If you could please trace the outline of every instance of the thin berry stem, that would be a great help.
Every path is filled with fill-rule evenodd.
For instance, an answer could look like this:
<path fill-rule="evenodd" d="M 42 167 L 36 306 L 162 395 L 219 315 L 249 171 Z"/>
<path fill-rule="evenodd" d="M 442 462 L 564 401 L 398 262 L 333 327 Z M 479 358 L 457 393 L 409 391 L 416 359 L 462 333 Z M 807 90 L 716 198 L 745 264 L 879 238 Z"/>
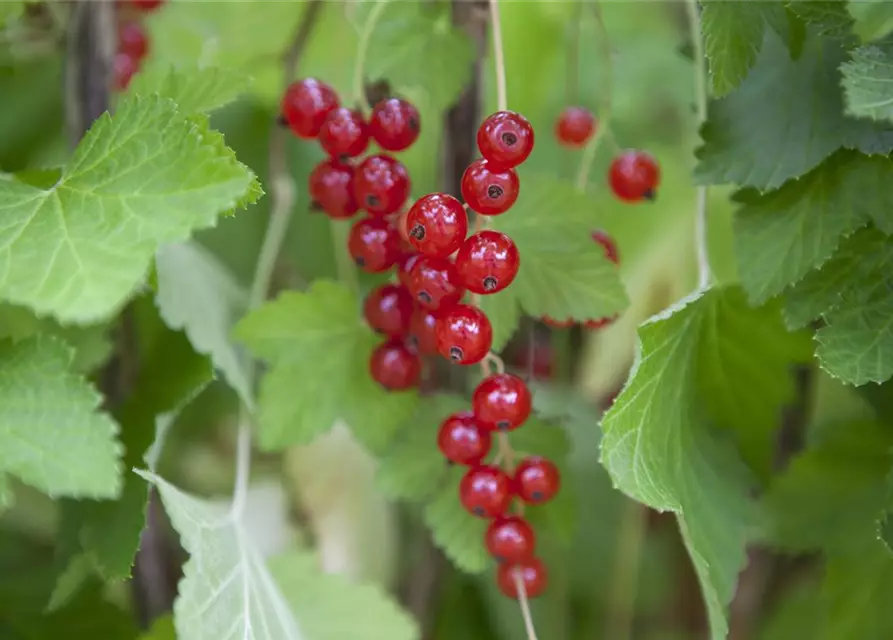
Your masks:
<path fill-rule="evenodd" d="M 506 70 L 502 37 L 501 22 L 498 0 L 489 0 L 489 5 L 494 52 L 497 93 L 497 109 L 501 111 L 507 110 Z"/>
<path fill-rule="evenodd" d="M 522 615 L 528 640 L 537 640 L 537 636 L 530 609 L 525 587 L 519 571 L 516 568 L 513 572 L 513 577 L 518 595 Z"/>
<path fill-rule="evenodd" d="M 372 110 L 366 98 L 364 79 L 365 63 L 370 42 L 378 22 L 385 8 L 390 0 L 378 0 L 370 11 L 364 26 L 358 43 L 353 82 L 354 99 L 358 104 L 360 109 L 364 114 L 368 114 Z"/>

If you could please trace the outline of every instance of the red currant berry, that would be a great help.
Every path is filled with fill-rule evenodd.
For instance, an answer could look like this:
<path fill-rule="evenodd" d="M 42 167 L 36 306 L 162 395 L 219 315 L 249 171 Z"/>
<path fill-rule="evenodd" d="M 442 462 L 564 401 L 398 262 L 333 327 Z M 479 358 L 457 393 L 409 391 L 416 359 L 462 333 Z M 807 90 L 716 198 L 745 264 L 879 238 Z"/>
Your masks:
<path fill-rule="evenodd" d="M 398 262 L 396 271 L 398 279 L 405 287 L 409 288 L 410 284 L 410 277 L 409 275 L 414 265 L 421 255 L 417 253 L 404 253 Z"/>
<path fill-rule="evenodd" d="M 369 125 L 372 137 L 379 146 L 387 151 L 396 152 L 404 150 L 411 146 L 419 136 L 420 130 L 420 115 L 415 106 L 404 100 L 397 98 L 390 98 L 379 103 L 374 107 Z"/>
<path fill-rule="evenodd" d="M 496 215 L 506 212 L 517 200 L 520 185 L 518 177 L 513 169 L 497 170 L 490 166 L 486 159 L 478 159 L 471 164 L 464 173 L 461 182 L 461 190 L 462 196 L 471 209 L 482 215 Z"/>
<path fill-rule="evenodd" d="M 293 132 L 298 136 L 305 139 L 316 138 L 328 114 L 339 106 L 339 102 L 336 92 L 327 84 L 313 78 L 307 78 L 295 82 L 287 87 L 281 103 L 281 111 L 284 118 Z"/>
<path fill-rule="evenodd" d="M 145 31 L 141 23 L 134 21 L 126 21 L 119 26 L 118 33 L 118 53 L 123 53 L 128 55 L 136 60 L 140 60 L 148 54 L 149 41 Z"/>
<path fill-rule="evenodd" d="M 451 307 L 438 316 L 436 326 L 437 346 L 439 353 L 454 363 L 462 365 L 468 365 L 480 362 L 488 353 L 492 344 L 492 326 L 485 313 L 481 309 L 470 305 L 458 304 Z"/>
<path fill-rule="evenodd" d="M 354 185 L 356 199 L 360 206 L 373 215 L 388 215 L 397 212 L 407 199 L 410 191 L 410 181 L 408 173 L 404 165 L 392 157 L 385 155 L 374 155 L 366 158 L 356 169 Z"/>
<path fill-rule="evenodd" d="M 572 106 L 566 108 L 560 115 L 555 126 L 555 135 L 560 144 L 570 147 L 579 147 L 584 145 L 594 133 L 596 128 L 596 122 L 592 112 L 582 107 Z"/>
<path fill-rule="evenodd" d="M 438 446 L 443 455 L 451 462 L 463 465 L 478 465 L 489 452 L 491 445 L 491 438 L 490 433 L 478 427 L 471 412 L 459 412 L 451 415 L 441 424 L 438 434 Z"/>
<path fill-rule="evenodd" d="M 517 572 L 523 585 L 526 598 L 536 598 L 544 592 L 548 583 L 548 575 L 545 565 L 537 558 L 530 558 L 514 564 L 504 563 L 499 565 L 497 569 L 497 584 L 502 593 L 508 597 L 516 600 L 519 596 L 515 576 Z"/>
<path fill-rule="evenodd" d="M 497 561 L 512 564 L 526 560 L 532 557 L 535 550 L 536 539 L 534 530 L 524 518 L 516 516 L 506 516 L 494 520 L 489 526 L 485 535 L 485 542 L 487 550 Z"/>
<path fill-rule="evenodd" d="M 370 218 L 359 219 L 352 227 L 348 240 L 348 246 L 349 252 L 357 265 L 367 272 L 375 273 L 385 271 L 393 266 L 400 257 L 399 242 L 399 236 L 395 228 L 382 218 Z"/>
<path fill-rule="evenodd" d="M 558 491 L 560 487 L 560 475 L 556 466 L 550 461 L 541 457 L 529 457 L 522 460 L 515 469 L 514 476 L 515 489 L 522 500 L 531 504 L 539 504 L 549 501 Z"/>
<path fill-rule="evenodd" d="M 511 284 L 518 272 L 520 261 L 518 250 L 509 236 L 496 231 L 485 230 L 471 236 L 462 244 L 456 256 L 456 269 L 460 281 L 465 288 L 476 294 L 491 294 L 503 290 Z"/>
<path fill-rule="evenodd" d="M 409 330 L 410 320 L 414 310 L 412 298 L 407 289 L 401 285 L 389 284 L 383 284 L 372 290 L 367 296 L 364 302 L 364 315 L 367 322 L 373 330 L 394 337 L 404 336 Z"/>
<path fill-rule="evenodd" d="M 343 107 L 338 107 L 328 113 L 319 131 L 318 138 L 320 145 L 324 151 L 334 158 L 354 157 L 363 154 L 368 147 L 369 137 L 368 129 L 361 112 Z"/>
<path fill-rule="evenodd" d="M 436 258 L 428 256 L 420 256 L 411 269 L 409 276 L 409 289 L 418 305 L 433 310 L 449 307 L 458 303 L 465 292 L 459 283 L 454 264 L 449 258 Z"/>
<path fill-rule="evenodd" d="M 138 60 L 126 53 L 119 53 L 114 56 L 113 66 L 114 86 L 116 91 L 125 91 L 129 85 L 133 77 L 139 70 L 140 66 Z"/>
<path fill-rule="evenodd" d="M 584 323 L 584 328 L 591 330 L 598 330 L 611 325 L 617 320 L 618 316 L 614 315 L 597 319 L 586 320 Z"/>
<path fill-rule="evenodd" d="M 528 120 L 520 114 L 510 111 L 499 111 L 486 118 L 477 131 L 477 145 L 483 157 L 494 167 L 502 169 L 509 169 L 517 166 L 524 162 L 533 150 L 534 142 L 534 130 Z"/>
<path fill-rule="evenodd" d="M 463 206 L 457 199 L 450 195 L 442 193 L 434 193 L 425 196 L 416 201 L 410 209 L 406 217 L 406 224 L 409 242 L 420 252 L 426 255 L 438 257 L 447 257 L 456 251 L 465 239 L 468 228 L 467 216 Z"/>
<path fill-rule="evenodd" d="M 548 316 L 545 316 L 540 319 L 544 324 L 552 328 L 557 329 L 564 329 L 572 327 L 576 324 L 572 318 L 568 318 L 563 320 L 558 320 Z"/>
<path fill-rule="evenodd" d="M 417 386 L 420 377 L 421 367 L 421 362 L 418 356 L 410 351 L 401 341 L 393 339 L 378 346 L 373 352 L 370 359 L 370 371 L 372 378 L 384 388 L 392 391 L 408 389 Z"/>
<path fill-rule="evenodd" d="M 603 230 L 597 230 L 592 232 L 592 236 L 593 240 L 602 246 L 606 257 L 615 264 L 619 264 L 619 257 L 618 248 L 615 240 Z"/>
<path fill-rule="evenodd" d="M 660 181 L 660 169 L 655 159 L 647 151 L 625 151 L 613 160 L 609 169 L 609 181 L 613 192 L 620 200 L 628 202 L 635 202 L 643 200 L 653 200 Z"/>
<path fill-rule="evenodd" d="M 421 308 L 416 308 L 411 317 L 409 331 L 406 341 L 411 348 L 422 355 L 433 355 L 438 353 L 436 334 L 436 315 L 432 311 Z"/>
<path fill-rule="evenodd" d="M 161 6 L 164 2 L 164 0 L 130 0 L 130 4 L 139 10 L 145 12 L 149 12 L 154 10 Z"/>
<path fill-rule="evenodd" d="M 485 428 L 492 430 L 510 431 L 519 427 L 525 422 L 531 413 L 532 405 L 532 395 L 525 382 L 518 376 L 507 373 L 502 373 L 489 376 L 480 382 L 473 393 L 472 402 L 473 411 L 480 425 Z"/>
<path fill-rule="evenodd" d="M 318 164 L 311 173 L 309 177 L 309 192 L 312 200 L 316 203 L 333 219 L 343 219 L 352 217 L 358 209 L 353 193 L 353 182 L 354 170 L 351 166 L 332 159 L 327 159 Z"/>
<path fill-rule="evenodd" d="M 494 518 L 505 513 L 510 505 L 512 497 L 511 480 L 507 474 L 499 467 L 488 465 L 482 465 L 470 469 L 461 480 L 459 487 L 459 494 L 462 505 L 473 515 L 483 518 Z"/>

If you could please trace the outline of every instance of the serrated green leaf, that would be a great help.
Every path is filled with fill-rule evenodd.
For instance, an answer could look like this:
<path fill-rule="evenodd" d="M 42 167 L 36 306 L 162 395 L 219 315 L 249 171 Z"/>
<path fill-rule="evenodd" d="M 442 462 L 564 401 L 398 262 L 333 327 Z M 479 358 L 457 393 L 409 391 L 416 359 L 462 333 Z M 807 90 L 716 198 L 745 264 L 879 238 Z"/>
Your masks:
<path fill-rule="evenodd" d="M 621 312 L 629 303 L 615 265 L 605 257 L 603 248 L 591 238 L 594 216 L 594 203 L 586 196 L 578 193 L 571 184 L 545 175 L 525 174 L 518 201 L 508 213 L 492 218 L 490 228 L 505 233 L 513 239 L 521 256 L 518 274 L 510 287 L 494 295 L 481 296 L 481 306 L 490 318 L 494 333 L 493 349 L 501 350 L 516 329 L 519 318 L 518 307 L 532 317 L 572 318 L 582 320 L 602 318 Z"/>
<path fill-rule="evenodd" d="M 484 535 L 489 522 L 474 516 L 466 512 L 459 499 L 458 485 L 467 468 L 452 468 L 449 472 L 433 500 L 426 505 L 424 511 L 424 521 L 431 531 L 434 542 L 460 570 L 470 573 L 480 573 L 488 569 L 492 562 L 487 553 L 484 543 Z"/>
<path fill-rule="evenodd" d="M 412 391 L 386 393 L 367 373 L 370 354 L 380 340 L 362 320 L 359 301 L 344 285 L 319 279 L 305 292 L 287 292 L 247 316 L 236 326 L 235 334 L 256 356 L 269 362 L 273 366 L 263 379 L 260 394 L 259 445 L 268 450 L 281 448 L 292 444 L 305 444 L 327 431 L 341 418 L 350 426 L 355 436 L 370 450 L 379 451 L 388 445 L 398 428 L 413 412 L 418 395 Z"/>
<path fill-rule="evenodd" d="M 147 96 L 154 94 L 170 99 L 176 103 L 181 114 L 186 115 L 213 111 L 233 101 L 250 88 L 251 78 L 241 71 L 216 67 L 182 69 L 151 67 L 136 75 L 128 90 L 129 94 Z"/>
<path fill-rule="evenodd" d="M 893 64 L 893 45 L 886 44 L 860 47 L 852 51 L 852 59 L 841 66 L 843 78 L 842 82 L 845 93 L 847 113 L 857 117 L 866 117 L 874 119 L 893 120 Z"/>
<path fill-rule="evenodd" d="M 107 415 L 96 411 L 100 401 L 100 395 L 81 377 L 70 372 L 72 350 L 57 340 L 39 335 L 16 343 L 6 340 L 0 341 L 0 472 L 10 473 L 53 497 L 69 496 L 76 497 L 113 498 L 121 493 L 121 446 L 116 438 L 118 427 Z"/>
<path fill-rule="evenodd" d="M 893 130 L 886 125 L 845 116 L 838 68 L 846 52 L 835 40 L 813 36 L 806 40 L 802 56 L 792 60 L 779 36 L 767 28 L 761 53 L 746 79 L 735 91 L 710 105 L 709 116 L 701 132 L 703 144 L 695 154 L 700 159 L 694 175 L 701 184 L 720 184 L 733 183 L 765 190 L 779 187 L 788 180 L 806 174 L 839 148 L 856 149 L 868 154 L 887 154 L 893 147 Z M 808 111 L 803 110 L 803 104 L 812 105 Z"/>
<path fill-rule="evenodd" d="M 893 594 L 893 559 L 887 554 L 883 544 L 876 540 L 867 539 L 852 552 L 832 557 L 828 560 L 821 589 L 823 621 L 817 640 L 840 640 L 852 638 L 862 640 L 884 640 L 893 634 L 893 608 L 888 606 Z"/>
<path fill-rule="evenodd" d="M 847 8 L 848 3 L 837 0 L 788 0 L 786 6 L 794 15 L 805 23 L 814 27 L 820 35 L 837 39 L 846 39 L 852 37 L 852 28 L 854 21 Z"/>
<path fill-rule="evenodd" d="M 144 277 L 156 248 L 162 243 L 185 239 L 193 230 L 214 225 L 219 212 L 235 207 L 256 182 L 252 173 L 219 147 L 223 138 L 179 116 L 175 104 L 165 98 L 133 98 L 123 101 L 114 117 L 105 115 L 96 121 L 82 141 L 60 179 L 52 188 L 42 189 L 16 181 L 0 181 L 0 212 L 6 222 L 0 236 L 0 296 L 66 322 L 88 323 L 113 315 L 126 301 Z"/>

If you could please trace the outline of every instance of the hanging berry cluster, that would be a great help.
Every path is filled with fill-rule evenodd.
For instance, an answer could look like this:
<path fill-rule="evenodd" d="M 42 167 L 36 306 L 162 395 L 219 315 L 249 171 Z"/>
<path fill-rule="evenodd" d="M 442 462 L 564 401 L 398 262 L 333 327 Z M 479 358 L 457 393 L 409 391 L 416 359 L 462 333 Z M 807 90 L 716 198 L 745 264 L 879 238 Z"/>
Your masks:
<path fill-rule="evenodd" d="M 125 91 L 133 77 L 140 69 L 143 60 L 149 51 L 149 38 L 140 19 L 142 14 L 153 11 L 162 5 L 165 0 L 121 0 L 117 3 L 118 15 L 117 48 L 113 63 L 113 80 L 115 91 Z"/>

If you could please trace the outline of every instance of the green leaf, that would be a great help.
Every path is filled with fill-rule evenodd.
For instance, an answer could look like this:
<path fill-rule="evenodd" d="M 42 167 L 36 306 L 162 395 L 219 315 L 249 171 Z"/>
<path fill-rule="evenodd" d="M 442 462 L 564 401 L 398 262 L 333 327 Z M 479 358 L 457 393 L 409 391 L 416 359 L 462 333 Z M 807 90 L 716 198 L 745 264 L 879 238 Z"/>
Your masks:
<path fill-rule="evenodd" d="M 486 520 L 473 516 L 466 511 L 459 500 L 458 485 L 467 468 L 452 468 L 433 499 L 424 509 L 424 521 L 431 531 L 434 542 L 460 570 L 470 573 L 481 573 L 490 568 L 492 562 L 484 545 L 484 534 L 488 524 Z"/>
<path fill-rule="evenodd" d="M 380 340 L 362 320 L 359 300 L 342 284 L 317 279 L 307 292 L 287 292 L 247 316 L 236 326 L 235 334 L 258 357 L 272 364 L 261 385 L 259 443 L 264 449 L 272 450 L 295 444 L 308 444 L 318 435 L 328 431 L 338 419 L 343 419 L 362 443 L 374 452 L 386 447 L 399 427 L 412 414 L 418 396 L 413 392 L 387 392 L 374 382 L 368 372 L 369 356 Z"/>
<path fill-rule="evenodd" d="M 862 0 L 857 2 L 848 2 L 847 6 L 855 21 L 853 30 L 863 42 L 873 41 L 883 38 L 893 30 L 893 6 L 886 0 Z"/>
<path fill-rule="evenodd" d="M 696 179 L 703 184 L 720 184 L 733 183 L 763 190 L 777 188 L 790 179 L 806 174 L 839 148 L 856 149 L 868 154 L 887 154 L 893 147 L 893 130 L 884 125 L 845 116 L 838 67 L 844 59 L 845 51 L 837 41 L 812 36 L 805 41 L 803 54 L 795 60 L 790 57 L 781 39 L 771 30 L 765 30 L 766 39 L 756 64 L 742 84 L 732 93 L 710 105 L 709 116 L 702 130 L 703 145 L 697 151 Z M 803 104 L 810 104 L 810 109 L 804 111 Z"/>
<path fill-rule="evenodd" d="M 177 638 L 172 615 L 166 615 L 156 619 L 151 628 L 144 634 L 140 636 L 139 640 L 177 640 Z"/>
<path fill-rule="evenodd" d="M 621 312 L 629 303 L 615 265 L 606 258 L 602 247 L 591 239 L 595 212 L 593 200 L 576 192 L 572 184 L 539 174 L 525 174 L 519 197 L 509 214 L 493 217 L 490 228 L 508 234 L 515 242 L 521 257 L 520 268 L 512 286 L 494 295 L 482 296 L 481 305 L 490 318 L 494 333 L 493 348 L 500 351 L 516 329 L 520 316 L 518 308 L 533 317 L 571 318 L 582 320 L 603 318 Z"/>
<path fill-rule="evenodd" d="M 865 46 L 852 51 L 852 59 L 841 66 L 847 111 L 850 115 L 875 119 L 893 120 L 893 90 L 890 85 L 893 81 L 893 45 L 889 44 Z"/>
<path fill-rule="evenodd" d="M 248 75 L 240 71 L 215 67 L 186 69 L 162 68 L 155 67 L 141 71 L 134 79 L 129 88 L 129 93 L 145 96 L 155 94 L 176 102 L 179 112 L 186 115 L 213 111 L 233 101 L 250 88 L 251 80 Z"/>
<path fill-rule="evenodd" d="M 848 638 L 863 640 L 886 640 L 893 632 L 893 609 L 889 606 L 893 593 L 893 560 L 879 540 L 865 539 L 853 552 L 832 557 L 828 561 L 821 589 L 823 602 L 821 611 L 825 613 L 818 640 L 837 640 Z"/>
<path fill-rule="evenodd" d="M 18 18 L 21 16 L 24 10 L 25 2 L 18 0 L 10 0 L 0 3 L 0 27 L 3 27 L 6 23 Z"/>
<path fill-rule="evenodd" d="M 845 39 L 850 38 L 852 34 L 853 18 L 846 8 L 848 3 L 837 0 L 789 0 L 786 5 L 788 10 L 808 25 L 812 25 L 820 35 L 837 39 Z"/>
<path fill-rule="evenodd" d="M 113 498 L 121 493 L 121 447 L 116 438 L 117 426 L 106 414 L 96 412 L 101 397 L 83 378 L 70 372 L 73 352 L 58 340 L 38 335 L 14 344 L 7 340 L 0 341 L 0 472 L 10 473 L 53 497 L 69 496 L 74 497 Z"/>
<path fill-rule="evenodd" d="M 59 181 L 52 188 L 38 188 L 18 181 L 0 180 L 0 212 L 5 222 L 0 239 L 0 296 L 66 322 L 86 323 L 109 317 L 123 305 L 143 279 L 159 244 L 185 239 L 195 229 L 213 226 L 219 213 L 236 206 L 256 185 L 254 177 L 222 144 L 222 137 L 179 115 L 175 103 L 162 98 L 135 98 L 123 101 L 114 116 L 102 115 L 83 139 Z"/>

